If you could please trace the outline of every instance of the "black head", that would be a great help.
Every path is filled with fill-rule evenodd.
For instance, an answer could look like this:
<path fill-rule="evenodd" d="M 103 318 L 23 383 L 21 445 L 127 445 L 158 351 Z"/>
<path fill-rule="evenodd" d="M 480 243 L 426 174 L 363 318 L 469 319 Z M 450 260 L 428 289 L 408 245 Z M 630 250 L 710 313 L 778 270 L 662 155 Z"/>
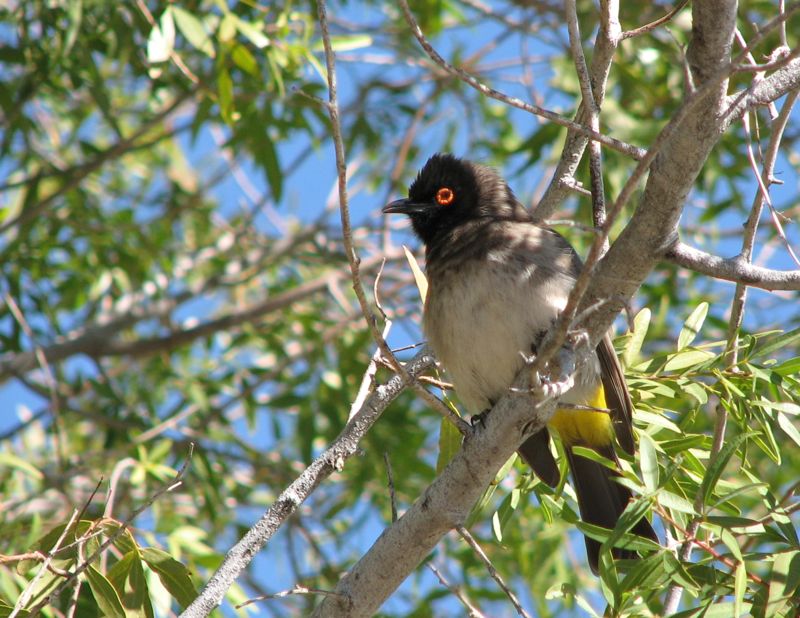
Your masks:
<path fill-rule="evenodd" d="M 425 164 L 409 188 L 409 197 L 392 202 L 383 208 L 383 213 L 404 213 L 410 217 L 414 231 L 427 246 L 459 226 L 480 219 L 508 219 L 519 220 L 528 218 L 527 212 L 516 199 L 506 183 L 494 169 L 457 158 L 449 154 L 435 154 Z"/>

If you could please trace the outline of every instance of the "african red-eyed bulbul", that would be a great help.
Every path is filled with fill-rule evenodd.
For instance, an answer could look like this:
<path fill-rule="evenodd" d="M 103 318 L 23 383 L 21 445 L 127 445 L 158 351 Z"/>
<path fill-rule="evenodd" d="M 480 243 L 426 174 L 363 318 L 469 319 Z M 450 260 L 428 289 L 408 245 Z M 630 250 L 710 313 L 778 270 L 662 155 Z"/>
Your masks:
<path fill-rule="evenodd" d="M 535 353 L 535 347 L 563 309 L 582 264 L 574 249 L 559 233 L 535 222 L 496 170 L 442 153 L 429 159 L 409 188 L 408 198 L 394 201 L 382 208 L 384 213 L 404 213 L 410 218 L 413 229 L 425 246 L 428 289 L 422 326 L 432 350 L 450 376 L 459 398 L 474 415 L 490 409 L 507 391 L 525 362 L 523 354 Z M 559 401 L 579 406 L 558 408 L 545 428 L 525 441 L 517 451 L 544 483 L 556 487 L 560 473 L 550 448 L 550 430 L 557 432 L 567 453 L 582 520 L 612 530 L 632 497 L 630 490 L 613 480 L 619 473 L 572 451 L 574 446 L 586 446 L 619 465 L 613 436 L 624 450 L 633 455 L 632 404 L 619 361 L 606 334 L 587 363 L 578 368 L 573 386 Z M 598 573 L 600 543 L 586 536 L 586 548 L 592 571 Z M 631 531 L 657 542 L 657 536 L 645 517 Z M 614 548 L 613 555 L 618 558 L 633 558 L 636 552 Z"/>

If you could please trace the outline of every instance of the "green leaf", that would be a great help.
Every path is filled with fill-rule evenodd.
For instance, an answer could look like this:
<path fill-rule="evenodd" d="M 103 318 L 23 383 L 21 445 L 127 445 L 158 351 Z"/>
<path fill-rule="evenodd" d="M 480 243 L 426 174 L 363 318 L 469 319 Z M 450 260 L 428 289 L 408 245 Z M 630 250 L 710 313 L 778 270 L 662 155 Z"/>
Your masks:
<path fill-rule="evenodd" d="M 227 70 L 221 67 L 217 77 L 217 90 L 219 98 L 220 113 L 224 121 L 230 125 L 234 125 L 233 82 Z"/>
<path fill-rule="evenodd" d="M 126 618 L 125 610 L 117 592 L 106 577 L 102 575 L 99 571 L 90 565 L 85 572 L 90 587 L 93 595 L 103 615 L 112 618 Z"/>
<path fill-rule="evenodd" d="M 639 560 L 636 564 L 625 576 L 622 582 L 621 589 L 624 591 L 630 591 L 634 592 L 638 589 L 651 589 L 655 587 L 666 580 L 666 574 L 663 565 L 664 560 L 660 552 Z"/>
<path fill-rule="evenodd" d="M 231 52 L 231 57 L 234 63 L 241 69 L 254 77 L 259 77 L 260 74 L 258 64 L 255 58 L 245 46 L 237 43 L 233 45 Z"/>
<path fill-rule="evenodd" d="M 694 382 L 688 382 L 683 385 L 683 391 L 695 399 L 699 405 L 705 405 L 708 401 L 708 392 L 702 384 Z"/>
<path fill-rule="evenodd" d="M 164 551 L 153 548 L 145 548 L 140 551 L 145 562 L 157 575 L 164 586 L 184 609 L 198 596 L 187 568 Z"/>
<path fill-rule="evenodd" d="M 170 8 L 174 15 L 175 23 L 178 29 L 192 46 L 213 59 L 215 55 L 214 46 L 209 34 L 204 27 L 202 22 L 196 16 L 175 4 L 171 4 Z"/>
<path fill-rule="evenodd" d="M 24 473 L 32 479 L 40 481 L 44 478 L 44 474 L 24 458 L 16 456 L 10 452 L 0 452 L 0 470 L 5 469 L 15 469 Z M 12 470 L 8 470 L 3 474 L 10 474 Z"/>
<path fill-rule="evenodd" d="M 644 308 L 633 318 L 633 329 L 628 335 L 623 354 L 623 360 L 626 367 L 633 367 L 637 360 L 642 346 L 648 330 L 651 317 L 651 312 L 648 308 Z"/>
<path fill-rule="evenodd" d="M 684 615 L 689 616 L 696 616 L 704 618 L 738 618 L 734 613 L 736 605 L 732 602 L 719 602 L 713 599 L 699 608 L 678 614 L 674 614 L 672 618 L 677 618 Z M 748 602 L 743 602 L 741 608 L 744 614 L 750 611 L 752 604 Z"/>
<path fill-rule="evenodd" d="M 283 182 L 283 174 L 280 168 L 277 152 L 273 141 L 265 130 L 260 129 L 256 130 L 252 130 L 248 136 L 248 142 L 253 152 L 256 161 L 264 172 L 272 193 L 273 197 L 276 201 L 280 200 L 282 194 Z"/>
<path fill-rule="evenodd" d="M 452 422 L 442 417 L 440 425 L 439 448 L 436 467 L 437 476 L 442 471 L 452 459 L 461 447 L 462 437 L 459 431 Z"/>
<path fill-rule="evenodd" d="M 153 618 L 154 613 L 151 601 L 151 596 L 141 559 L 137 555 L 137 559 L 132 563 L 129 578 L 129 584 L 130 594 L 126 595 L 125 600 L 128 618 L 134 618 L 140 616 L 143 618 Z"/>
<path fill-rule="evenodd" d="M 656 414 L 643 410 L 637 409 L 635 412 L 635 420 L 640 424 L 647 427 L 651 426 L 663 428 L 678 434 L 682 433 L 680 428 L 671 420 L 665 416 L 660 414 Z"/>
<path fill-rule="evenodd" d="M 663 560 L 663 567 L 666 574 L 670 577 L 671 581 L 685 589 L 687 593 L 696 597 L 699 592 L 700 587 L 697 581 L 687 572 L 682 563 L 678 561 L 676 557 L 669 551 L 659 552 Z"/>
<path fill-rule="evenodd" d="M 238 31 L 253 43 L 257 48 L 262 49 L 266 47 L 270 44 L 270 39 L 263 33 L 261 23 L 257 26 L 249 22 L 243 20 L 237 17 L 237 27 Z"/>
<path fill-rule="evenodd" d="M 502 526 L 501 526 L 498 512 L 494 512 L 492 516 L 492 531 L 495 538 L 498 543 L 502 543 Z"/>
<path fill-rule="evenodd" d="M 677 349 L 682 350 L 692 343 L 700 331 L 708 313 L 709 305 L 707 302 L 701 302 L 692 312 L 685 322 L 683 327 L 678 337 Z"/>
<path fill-rule="evenodd" d="M 774 352 L 791 346 L 800 341 L 800 328 L 798 328 L 781 335 L 762 346 L 758 348 L 752 358 L 758 358 L 767 356 L 772 356 Z"/>
<path fill-rule="evenodd" d="M 800 357 L 795 357 L 772 367 L 772 371 L 782 376 L 800 375 Z"/>
<path fill-rule="evenodd" d="M 667 361 L 664 366 L 664 371 L 680 371 L 689 368 L 701 365 L 716 358 L 714 354 L 704 350 L 688 349 L 669 356 Z"/>
<path fill-rule="evenodd" d="M 777 412 L 777 418 L 778 424 L 785 433 L 794 441 L 797 446 L 800 446 L 800 432 L 786 415 L 781 412 Z"/>
<path fill-rule="evenodd" d="M 798 583 L 800 583 L 800 551 L 795 551 L 777 553 L 774 557 L 772 571 L 769 583 L 769 588 L 765 616 L 779 616 L 785 610 L 787 603 L 793 599 L 798 590 Z"/>
<path fill-rule="evenodd" d="M 128 578 L 132 563 L 139 560 L 138 551 L 129 551 L 107 571 L 106 576 L 114 588 L 120 592 L 124 591 L 125 582 Z"/>
<path fill-rule="evenodd" d="M 659 482 L 659 471 L 655 444 L 650 436 L 643 432 L 640 436 L 640 467 L 645 486 L 651 493 L 657 489 Z"/>
<path fill-rule="evenodd" d="M 359 49 L 371 46 L 373 43 L 373 36 L 362 34 L 355 35 L 333 36 L 330 39 L 332 49 L 337 52 Z M 324 48 L 322 40 L 319 40 L 311 49 L 315 52 L 322 52 Z"/>
<path fill-rule="evenodd" d="M 711 524 L 707 522 L 701 523 L 701 527 L 710 531 L 722 541 L 737 561 L 743 561 L 743 555 L 737 539 L 730 531 L 725 528 Z"/>
<path fill-rule="evenodd" d="M 468 528 L 472 526 L 482 515 L 485 508 L 489 503 L 498 486 L 496 483 L 491 483 L 484 491 L 479 499 L 472 508 L 467 518 L 465 525 Z"/>
<path fill-rule="evenodd" d="M 500 507 L 494 514 L 492 519 L 493 531 L 498 542 L 502 542 L 503 534 L 503 530 L 515 511 L 516 511 L 519 505 L 522 492 L 517 488 L 513 488 L 511 492 L 505 497 Z"/>
<path fill-rule="evenodd" d="M 656 495 L 659 503 L 666 508 L 691 515 L 696 515 L 693 503 L 689 500 L 665 489 L 661 488 Z"/>
<path fill-rule="evenodd" d="M 727 440 L 725 444 L 709 467 L 703 479 L 701 486 L 701 494 L 705 504 L 709 504 L 712 499 L 714 489 L 725 467 L 730 459 L 740 446 L 754 434 L 748 433 L 744 433 Z"/>
<path fill-rule="evenodd" d="M 780 412 L 794 416 L 800 415 L 800 405 L 792 402 L 775 402 L 764 399 L 750 401 L 750 404 L 763 408 L 780 411 Z"/>
<path fill-rule="evenodd" d="M 235 36 L 237 31 L 238 19 L 233 13 L 227 12 L 222 19 L 218 27 L 217 36 L 220 42 L 227 43 L 231 41 Z"/>
<path fill-rule="evenodd" d="M 739 562 L 736 568 L 734 576 L 734 616 L 741 616 L 743 612 L 744 596 L 747 589 L 747 574 L 745 562 Z"/>
<path fill-rule="evenodd" d="M 65 57 L 69 55 L 80 31 L 83 17 L 83 0 L 73 0 L 68 3 L 69 27 L 66 34 L 64 46 L 62 52 Z"/>
<path fill-rule="evenodd" d="M 581 520 L 575 522 L 579 530 L 586 535 L 605 544 L 616 547 L 637 551 L 657 551 L 661 548 L 659 544 L 651 540 L 630 532 L 618 533 L 602 527 L 587 523 Z M 634 520 L 631 525 L 635 524 Z M 647 507 L 645 503 L 645 511 Z"/>

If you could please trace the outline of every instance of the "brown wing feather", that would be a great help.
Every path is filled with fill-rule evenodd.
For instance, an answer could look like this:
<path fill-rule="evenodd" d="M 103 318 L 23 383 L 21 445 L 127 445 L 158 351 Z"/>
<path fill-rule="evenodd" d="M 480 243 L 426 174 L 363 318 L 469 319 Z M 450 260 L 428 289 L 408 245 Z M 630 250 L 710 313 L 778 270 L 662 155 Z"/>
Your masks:
<path fill-rule="evenodd" d="M 534 471 L 541 480 L 551 487 L 555 488 L 558 484 L 560 480 L 560 474 L 559 469 L 551 452 L 549 446 L 549 433 L 546 427 L 530 437 L 519 447 L 518 452 L 522 458 Z"/>
<path fill-rule="evenodd" d="M 605 393 L 606 403 L 611 410 L 611 416 L 618 441 L 624 450 L 629 454 L 634 455 L 635 447 L 632 428 L 633 405 L 627 387 L 621 366 L 612 345 L 610 338 L 607 334 L 596 348 L 601 368 L 601 377 Z"/>

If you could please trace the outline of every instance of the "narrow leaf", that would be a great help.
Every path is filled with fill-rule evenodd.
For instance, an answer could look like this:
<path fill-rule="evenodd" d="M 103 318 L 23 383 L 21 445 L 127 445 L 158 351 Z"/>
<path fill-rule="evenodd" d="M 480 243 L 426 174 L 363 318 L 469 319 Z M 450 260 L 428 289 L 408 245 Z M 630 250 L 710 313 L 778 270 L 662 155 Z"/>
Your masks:
<path fill-rule="evenodd" d="M 462 436 L 452 422 L 445 418 L 442 418 L 440 427 L 439 446 L 439 450 L 436 467 L 437 475 L 444 469 L 461 447 Z"/>
<path fill-rule="evenodd" d="M 257 48 L 261 49 L 269 45 L 270 41 L 268 37 L 264 35 L 260 28 L 251 23 L 237 18 L 237 27 L 240 33 L 250 40 Z"/>
<path fill-rule="evenodd" d="M 700 331 L 708 313 L 709 305 L 707 302 L 702 302 L 695 308 L 685 322 L 679 335 L 677 349 L 681 350 L 693 342 L 697 335 Z"/>
<path fill-rule="evenodd" d="M 86 571 L 87 579 L 93 595 L 103 616 L 114 618 L 126 618 L 125 611 L 118 593 L 111 584 L 98 570 L 90 565 Z"/>
<path fill-rule="evenodd" d="M 153 27 L 148 38 L 147 51 L 147 55 L 148 61 L 152 64 L 156 64 L 166 62 L 169 58 L 174 48 L 175 33 L 175 29 L 171 10 L 168 8 L 161 17 L 160 24 Z"/>
<path fill-rule="evenodd" d="M 736 567 L 734 579 L 734 616 L 738 617 L 743 614 L 743 609 L 744 595 L 747 589 L 747 574 L 744 562 L 740 562 Z"/>
<path fill-rule="evenodd" d="M 715 358 L 714 354 L 707 351 L 688 349 L 670 356 L 664 367 L 664 371 L 679 371 L 705 363 Z"/>
<path fill-rule="evenodd" d="M 650 493 L 657 489 L 659 481 L 659 473 L 655 443 L 649 435 L 645 433 L 640 433 L 640 467 L 645 486 Z"/>
<path fill-rule="evenodd" d="M 708 504 L 711 500 L 714 489 L 725 467 L 730 459 L 742 443 L 747 439 L 753 435 L 749 433 L 738 435 L 726 442 L 708 469 L 703 479 L 701 486 L 701 492 L 705 503 Z"/>
<path fill-rule="evenodd" d="M 164 586 L 184 609 L 195 599 L 197 593 L 187 568 L 164 551 L 153 548 L 144 548 L 141 553 L 144 561 L 157 575 Z"/>
<path fill-rule="evenodd" d="M 651 318 L 651 312 L 648 308 L 644 308 L 634 317 L 633 324 L 634 328 L 629 334 L 623 353 L 623 359 L 626 367 L 631 367 L 636 363 L 648 329 Z"/>
<path fill-rule="evenodd" d="M 403 245 L 403 249 L 405 253 L 408 262 L 410 266 L 423 304 L 426 302 L 428 287 L 427 279 L 418 264 L 416 259 L 407 246 Z"/>
<path fill-rule="evenodd" d="M 192 46 L 211 58 L 215 58 L 215 52 L 213 44 L 202 22 L 196 16 L 174 4 L 171 7 L 177 28 Z"/>

